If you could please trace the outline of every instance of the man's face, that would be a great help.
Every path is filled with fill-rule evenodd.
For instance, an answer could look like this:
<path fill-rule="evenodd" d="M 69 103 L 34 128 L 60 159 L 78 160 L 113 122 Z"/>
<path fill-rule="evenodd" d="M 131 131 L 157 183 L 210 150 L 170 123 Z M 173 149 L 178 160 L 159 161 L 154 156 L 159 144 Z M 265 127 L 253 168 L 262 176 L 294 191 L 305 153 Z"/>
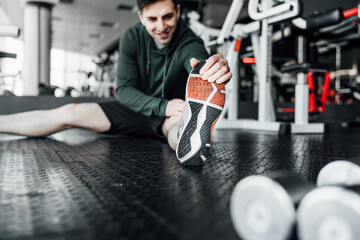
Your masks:
<path fill-rule="evenodd" d="M 177 21 L 179 17 L 180 12 L 180 8 L 179 4 L 175 10 L 172 0 L 162 0 L 148 5 L 144 8 L 142 13 L 139 12 L 138 14 L 142 23 L 145 27 L 147 31 L 154 39 L 157 42 L 164 45 L 170 42 L 175 32 L 177 25 Z"/>

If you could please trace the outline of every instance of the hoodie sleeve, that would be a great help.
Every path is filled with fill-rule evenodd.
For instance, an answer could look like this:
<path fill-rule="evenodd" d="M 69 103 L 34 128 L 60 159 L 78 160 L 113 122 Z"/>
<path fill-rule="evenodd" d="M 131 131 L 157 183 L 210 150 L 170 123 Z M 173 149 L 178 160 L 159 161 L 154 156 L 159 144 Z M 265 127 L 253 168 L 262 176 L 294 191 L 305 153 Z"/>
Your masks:
<path fill-rule="evenodd" d="M 126 106 L 135 111 L 147 116 L 153 115 L 163 117 L 165 116 L 165 111 L 168 101 L 167 99 L 164 99 L 150 96 L 144 93 L 137 88 L 139 84 L 140 78 L 139 69 L 137 63 L 136 43 L 136 39 L 128 29 L 123 35 L 119 48 L 120 55 L 117 70 L 117 78 L 116 97 L 120 103 Z"/>
<path fill-rule="evenodd" d="M 190 60 L 191 58 L 195 58 L 200 61 L 206 60 L 210 57 L 209 53 L 205 49 L 203 41 L 200 38 L 196 37 L 196 40 L 188 43 L 183 46 L 181 52 L 181 57 L 185 67 L 188 73 L 190 73 L 192 69 L 192 68 L 190 64 Z"/>

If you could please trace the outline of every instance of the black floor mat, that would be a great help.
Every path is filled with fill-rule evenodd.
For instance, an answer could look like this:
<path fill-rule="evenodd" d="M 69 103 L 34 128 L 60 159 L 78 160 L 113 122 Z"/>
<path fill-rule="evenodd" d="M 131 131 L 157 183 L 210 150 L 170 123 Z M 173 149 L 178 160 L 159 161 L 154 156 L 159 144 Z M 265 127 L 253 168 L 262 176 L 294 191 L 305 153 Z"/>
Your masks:
<path fill-rule="evenodd" d="M 176 157 L 165 141 L 156 139 L 135 139 L 101 135 L 81 130 L 70 130 L 44 138 L 29 138 L 0 134 L 0 239 L 186 239 L 190 240 L 197 239 L 218 240 L 239 239 L 233 228 L 229 213 L 229 199 L 235 184 L 244 177 L 253 174 L 259 174 L 278 169 L 287 170 L 305 177 L 310 181 L 315 182 L 319 170 L 328 162 L 339 159 L 360 157 L 360 128 L 347 128 L 333 127 L 327 134 L 305 135 L 279 135 L 274 133 L 234 130 L 218 130 L 214 132 L 210 156 L 204 167 L 190 168 L 181 166 Z"/>

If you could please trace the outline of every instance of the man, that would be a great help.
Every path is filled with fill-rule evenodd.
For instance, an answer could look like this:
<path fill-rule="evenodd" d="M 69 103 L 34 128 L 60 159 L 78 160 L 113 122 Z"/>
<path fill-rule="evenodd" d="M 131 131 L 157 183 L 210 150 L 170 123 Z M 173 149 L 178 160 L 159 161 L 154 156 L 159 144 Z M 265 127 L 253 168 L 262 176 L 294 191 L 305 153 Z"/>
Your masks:
<path fill-rule="evenodd" d="M 206 103 L 200 99 L 195 99 L 204 109 L 201 113 L 202 129 L 197 129 L 193 135 L 191 125 L 196 124 L 199 113 L 195 113 L 189 103 L 184 113 L 184 95 L 188 73 L 202 60 L 207 60 L 205 65 L 198 71 L 191 82 L 199 85 L 206 84 L 203 94 L 210 95 L 211 90 L 208 86 L 222 85 L 232 77 L 226 60 L 219 54 L 210 57 L 206 51 L 201 40 L 188 28 L 180 18 L 180 7 L 175 0 L 138 0 L 139 17 L 142 24 L 128 29 L 123 35 L 120 42 L 120 54 L 118 66 L 116 102 L 69 104 L 52 110 L 34 111 L 0 116 L 0 132 L 30 136 L 42 136 L 47 135 L 70 128 L 82 128 L 106 134 L 121 134 L 137 136 L 166 137 L 171 148 L 175 150 L 180 138 L 183 146 L 190 146 L 190 150 L 179 147 L 177 153 L 180 161 L 185 165 L 201 165 L 207 157 L 213 125 L 219 113 L 213 114 L 209 111 L 205 111 Z M 200 90 L 188 88 L 187 94 L 191 94 Z M 183 113 L 183 118 L 179 133 L 178 134 L 180 118 Z M 197 144 L 193 145 L 192 134 L 196 139 Z M 207 137 L 203 137 L 203 132 L 208 132 Z M 198 82 L 201 75 L 202 81 Z M 196 120 L 190 121 L 189 117 Z M 210 122 L 205 120 L 212 118 Z M 223 101 L 219 105 L 223 105 Z"/>

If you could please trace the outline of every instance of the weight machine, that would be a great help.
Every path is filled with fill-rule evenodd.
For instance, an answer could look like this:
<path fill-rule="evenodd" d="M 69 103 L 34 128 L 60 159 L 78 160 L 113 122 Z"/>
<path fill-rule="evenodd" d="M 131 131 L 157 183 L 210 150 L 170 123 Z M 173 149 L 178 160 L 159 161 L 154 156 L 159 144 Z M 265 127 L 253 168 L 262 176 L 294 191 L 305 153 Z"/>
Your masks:
<path fill-rule="evenodd" d="M 232 79 L 227 85 L 227 97 L 223 113 L 220 118 L 216 126 L 219 129 L 232 129 L 236 128 L 245 129 L 271 131 L 278 132 L 284 129 L 288 124 L 276 121 L 273 100 L 271 94 L 271 67 L 273 24 L 296 18 L 300 13 L 300 4 L 298 0 L 288 0 L 276 1 L 277 5 L 271 0 L 262 1 L 256 0 L 249 0 L 248 9 L 248 14 L 254 21 L 247 24 L 235 24 L 238 16 L 244 4 L 244 0 L 238 1 L 234 0 L 231 6 L 222 28 L 218 35 L 216 40 L 212 42 L 208 42 L 208 45 L 215 44 L 219 45 L 228 44 L 227 51 L 224 55 L 228 58 L 230 69 L 237 69 L 239 58 L 239 50 L 241 43 L 241 39 L 250 36 L 256 61 L 255 65 L 256 73 L 256 77 L 259 82 L 258 120 L 246 120 L 238 119 L 238 95 L 237 91 L 239 82 L 239 77 L 237 71 L 233 71 L 233 75 Z M 309 123 L 308 119 L 309 93 L 309 88 L 304 75 L 298 73 L 297 80 L 295 98 L 295 122 L 290 124 L 291 133 L 324 133 L 324 123 Z M 200 28 L 190 18 L 190 27 L 194 27 L 196 32 L 205 32 L 210 33 L 206 27 Z M 298 55 L 298 61 L 302 61 L 302 48 L 299 46 Z M 225 42 L 230 36 L 236 40 L 229 43 Z M 209 36 L 205 34 L 205 42 Z"/>
<path fill-rule="evenodd" d="M 20 79 L 20 73 L 15 74 L 11 73 L 11 74 L 7 73 L 3 73 L 1 70 L 1 61 L 0 63 L 0 95 L 12 95 L 14 91 L 15 87 L 15 83 L 17 79 Z M 19 37 L 20 31 L 19 27 L 18 27 L 14 25 L 4 24 L 0 24 L 0 37 L 11 37 L 15 38 Z M 17 55 L 15 53 L 11 53 L 5 52 L 0 51 L 0 62 L 2 58 L 11 58 L 16 59 Z M 11 84 L 7 84 L 7 79 L 11 80 Z M 10 89 L 6 89 L 6 85 L 10 87 Z"/>

